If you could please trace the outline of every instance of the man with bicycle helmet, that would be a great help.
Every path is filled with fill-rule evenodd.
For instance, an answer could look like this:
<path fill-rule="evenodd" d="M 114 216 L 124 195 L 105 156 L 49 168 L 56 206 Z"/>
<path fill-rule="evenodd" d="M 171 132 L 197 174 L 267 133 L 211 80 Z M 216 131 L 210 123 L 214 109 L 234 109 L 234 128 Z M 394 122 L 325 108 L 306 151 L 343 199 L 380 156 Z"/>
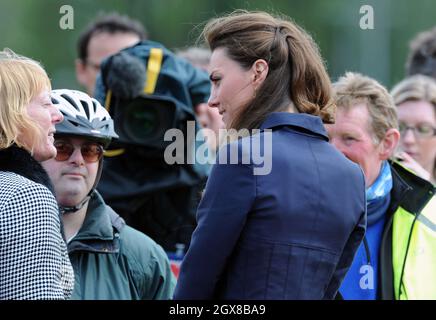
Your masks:
<path fill-rule="evenodd" d="M 56 197 L 62 214 L 69 255 L 76 277 L 75 286 L 72 299 L 102 299 L 106 300 L 117 299 L 167 299 L 171 298 L 175 284 L 167 256 L 161 247 L 146 235 L 126 225 L 123 219 L 106 204 L 96 189 L 102 170 L 104 149 L 108 146 L 112 139 L 118 137 L 114 130 L 113 121 L 108 113 L 98 101 L 79 91 L 63 89 L 51 91 L 52 103 L 58 107 L 64 117 L 64 121 L 57 125 L 54 144 L 58 152 L 56 158 L 41 163 L 48 173 L 56 191 Z"/>

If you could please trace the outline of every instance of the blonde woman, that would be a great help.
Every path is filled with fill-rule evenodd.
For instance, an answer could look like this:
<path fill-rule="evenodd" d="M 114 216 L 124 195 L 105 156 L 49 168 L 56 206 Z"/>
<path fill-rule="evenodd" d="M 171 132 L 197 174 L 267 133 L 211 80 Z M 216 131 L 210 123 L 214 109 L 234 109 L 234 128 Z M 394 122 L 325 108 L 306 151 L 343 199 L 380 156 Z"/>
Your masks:
<path fill-rule="evenodd" d="M 436 81 L 432 78 L 422 75 L 416 75 L 405 79 L 396 85 L 392 90 L 391 94 L 397 109 L 401 138 L 400 143 L 401 151 L 397 156 L 402 162 L 407 167 L 423 178 L 430 181 L 434 184 L 436 183 Z"/>
<path fill-rule="evenodd" d="M 53 144 L 54 140 L 55 124 L 63 120 L 63 116 L 53 105 L 49 94 L 51 87 L 49 79 L 43 68 L 36 62 L 28 58 L 16 55 L 11 50 L 0 51 L 0 230 L 0 299 L 69 299 L 74 283 L 73 271 L 66 250 L 66 245 L 62 237 L 58 208 L 48 176 L 39 162 L 55 157 L 57 152 Z"/>

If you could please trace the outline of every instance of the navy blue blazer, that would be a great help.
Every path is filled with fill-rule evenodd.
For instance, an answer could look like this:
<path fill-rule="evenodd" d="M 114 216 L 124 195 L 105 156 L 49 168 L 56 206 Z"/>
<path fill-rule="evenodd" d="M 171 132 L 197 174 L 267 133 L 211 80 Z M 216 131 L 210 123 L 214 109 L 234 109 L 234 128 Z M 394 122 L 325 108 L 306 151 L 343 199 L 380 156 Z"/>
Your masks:
<path fill-rule="evenodd" d="M 261 126 L 261 130 L 271 129 L 272 142 L 268 146 L 265 132 L 238 140 L 221 148 L 218 155 L 218 162 L 213 167 L 197 212 L 197 227 L 192 236 L 191 244 L 182 264 L 174 299 L 333 299 L 364 236 L 366 224 L 365 185 L 363 173 L 360 167 L 347 159 L 329 143 L 321 118 L 305 114 L 271 113 Z M 248 144 L 254 145 L 263 139 L 261 150 L 272 157 L 269 174 L 254 174 L 254 169 L 259 166 L 259 161 L 244 147 Z M 228 164 L 232 148 L 238 150 L 237 164 Z M 251 163 L 246 164 L 248 155 Z"/>

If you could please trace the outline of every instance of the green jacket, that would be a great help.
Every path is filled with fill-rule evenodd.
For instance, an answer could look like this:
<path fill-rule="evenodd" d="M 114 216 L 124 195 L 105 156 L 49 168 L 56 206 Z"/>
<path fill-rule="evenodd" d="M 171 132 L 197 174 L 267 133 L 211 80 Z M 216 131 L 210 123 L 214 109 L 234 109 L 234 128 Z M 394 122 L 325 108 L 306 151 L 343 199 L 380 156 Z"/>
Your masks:
<path fill-rule="evenodd" d="M 176 281 L 172 273 L 167 255 L 162 248 L 146 235 L 126 225 L 123 219 L 105 204 L 101 196 L 96 191 L 90 200 L 85 220 L 77 235 L 69 242 L 68 247 L 69 256 L 75 273 L 75 286 L 71 299 L 126 300 L 153 299 L 171 299 Z"/>
<path fill-rule="evenodd" d="M 436 299 L 436 206 L 435 187 L 429 182 L 416 176 L 394 161 L 391 165 L 393 178 L 393 188 L 391 192 L 391 202 L 387 214 L 387 219 L 382 238 L 380 253 L 380 260 L 379 285 L 381 299 Z"/>

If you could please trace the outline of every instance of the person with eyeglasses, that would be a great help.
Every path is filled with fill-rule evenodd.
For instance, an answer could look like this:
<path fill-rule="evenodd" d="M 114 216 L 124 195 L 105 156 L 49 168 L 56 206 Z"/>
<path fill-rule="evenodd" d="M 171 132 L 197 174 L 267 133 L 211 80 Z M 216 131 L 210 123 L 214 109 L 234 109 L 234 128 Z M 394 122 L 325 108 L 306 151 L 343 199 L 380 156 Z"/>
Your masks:
<path fill-rule="evenodd" d="M 397 156 L 402 162 L 407 167 L 423 178 L 430 181 L 434 184 L 436 183 L 436 82 L 434 79 L 424 75 L 416 75 L 407 78 L 396 85 L 391 91 L 397 110 L 399 121 L 399 127 L 401 135 L 400 144 L 401 151 Z"/>
<path fill-rule="evenodd" d="M 344 300 L 397 300 L 436 299 L 436 206 L 435 187 L 428 181 L 416 175 L 392 157 L 400 140 L 396 108 L 393 100 L 386 89 L 375 80 L 361 74 L 348 72 L 333 84 L 337 108 L 335 124 L 326 125 L 331 143 L 348 158 L 361 166 L 365 174 L 367 213 L 367 225 L 365 237 L 357 252 L 339 291 Z M 418 124 L 410 122 L 409 126 Z"/>
<path fill-rule="evenodd" d="M 166 254 L 162 248 L 146 235 L 126 225 L 123 219 L 106 204 L 96 189 L 102 172 L 104 150 L 117 135 L 114 130 L 114 124 L 109 114 L 98 101 L 79 91 L 61 89 L 51 91 L 52 103 L 58 107 L 64 118 L 63 122 L 56 125 L 56 131 L 54 145 L 57 151 L 56 157 L 42 163 L 53 183 L 57 199 L 62 215 L 70 260 L 73 266 L 76 278 L 72 299 L 89 300 L 128 300 L 151 299 L 170 299 L 176 283 Z"/>

